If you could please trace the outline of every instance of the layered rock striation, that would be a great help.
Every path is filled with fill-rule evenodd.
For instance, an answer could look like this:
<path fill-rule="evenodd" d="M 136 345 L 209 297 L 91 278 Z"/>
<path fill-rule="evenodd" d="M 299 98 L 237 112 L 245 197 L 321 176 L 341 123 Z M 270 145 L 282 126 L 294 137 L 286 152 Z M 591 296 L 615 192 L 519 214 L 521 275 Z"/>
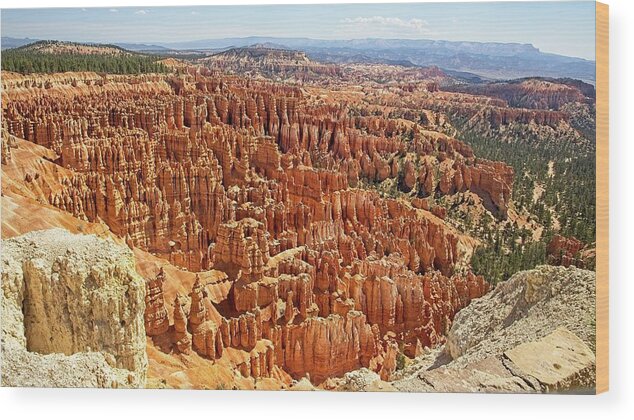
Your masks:
<path fill-rule="evenodd" d="M 546 109 L 558 110 L 568 103 L 580 102 L 584 103 L 594 101 L 595 93 L 593 85 L 570 79 L 527 78 L 509 82 L 499 82 L 477 85 L 458 85 L 446 89 L 456 92 L 463 92 L 478 95 L 489 96 L 505 100 L 510 106 L 517 108 Z"/>

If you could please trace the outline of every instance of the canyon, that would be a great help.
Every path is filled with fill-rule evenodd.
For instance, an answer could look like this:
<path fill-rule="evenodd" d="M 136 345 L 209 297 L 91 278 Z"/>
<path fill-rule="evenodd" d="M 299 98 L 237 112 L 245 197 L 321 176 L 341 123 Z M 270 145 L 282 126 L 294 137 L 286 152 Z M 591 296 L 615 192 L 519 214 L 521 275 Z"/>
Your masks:
<path fill-rule="evenodd" d="M 214 55 L 194 65 L 173 59 L 166 64 L 173 70 L 165 74 L 120 75 L 86 72 L 23 75 L 3 71 L 2 218 L 3 250 L 42 237 L 54 243 L 61 237 L 78 247 L 83 243 L 121 253 L 120 258 L 95 250 L 117 267 L 102 268 L 130 282 L 113 300 L 126 296 L 131 309 L 122 304 L 111 336 L 125 337 L 125 355 L 107 347 L 106 363 L 96 362 L 106 378 L 92 385 L 230 389 L 337 389 L 345 375 L 369 371 L 380 384 L 395 380 L 401 360 L 421 358 L 444 345 L 457 313 L 490 292 L 491 284 L 472 269 L 469 261 L 482 239 L 452 222 L 439 200 L 474 197 L 473 207 L 501 225 L 514 217 L 513 188 L 517 174 L 509 164 L 476 156 L 471 146 L 457 138 L 451 115 L 459 114 L 473 124 L 493 130 L 516 124 L 547 130 L 571 130 L 568 113 L 536 102 L 520 109 L 503 98 L 444 90 L 450 78 L 440 68 L 407 68 L 369 64 L 338 65 L 313 62 L 304 55 L 265 48 L 245 48 Z M 45 336 L 47 331 L 27 332 L 10 343 L 22 352 L 73 356 L 102 351 L 84 332 L 72 343 L 54 341 L 41 348 L 28 335 Z M 575 265 L 581 247 L 562 236 L 553 243 L 552 264 Z M 15 274 L 17 288 L 2 290 L 20 308 L 23 290 L 53 274 Z M 39 327 L 63 328 L 65 320 L 38 307 L 33 316 L 49 319 Z M 15 255 L 16 273 L 39 263 Z M 586 100 L 571 94 L 555 98 L 538 90 L 548 101 Z M 16 330 L 29 323 L 16 313 Z M 133 373 L 127 381 L 118 379 L 123 368 Z M 101 278 L 92 274 L 81 283 Z"/>

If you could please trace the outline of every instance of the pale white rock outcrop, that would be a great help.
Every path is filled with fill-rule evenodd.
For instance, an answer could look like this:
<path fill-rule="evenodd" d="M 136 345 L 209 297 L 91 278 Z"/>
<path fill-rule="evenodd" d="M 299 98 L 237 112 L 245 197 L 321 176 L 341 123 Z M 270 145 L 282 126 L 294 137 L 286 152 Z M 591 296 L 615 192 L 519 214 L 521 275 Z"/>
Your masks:
<path fill-rule="evenodd" d="M 401 391 L 459 392 L 561 392 L 592 393 L 595 385 L 595 288 L 596 272 L 570 267 L 539 266 L 532 270 L 518 272 L 486 295 L 475 300 L 456 315 L 444 346 L 420 357 L 392 384 Z"/>
<path fill-rule="evenodd" d="M 459 359 L 463 362 L 478 360 L 492 354 L 499 354 L 520 344 L 545 337 L 558 327 L 564 327 L 576 335 L 593 350 L 595 346 L 595 273 L 574 267 L 548 266 L 540 266 L 535 269 L 516 273 L 485 296 L 472 302 L 469 306 L 458 313 L 447 336 L 446 348 L 453 359 Z"/>
<path fill-rule="evenodd" d="M 125 387 L 136 387 L 145 385 L 147 367 L 146 342 L 143 316 L 144 308 L 145 282 L 135 271 L 133 254 L 127 246 L 91 235 L 75 235 L 61 229 L 31 232 L 15 238 L 2 241 L 2 384 L 6 386 Z"/>

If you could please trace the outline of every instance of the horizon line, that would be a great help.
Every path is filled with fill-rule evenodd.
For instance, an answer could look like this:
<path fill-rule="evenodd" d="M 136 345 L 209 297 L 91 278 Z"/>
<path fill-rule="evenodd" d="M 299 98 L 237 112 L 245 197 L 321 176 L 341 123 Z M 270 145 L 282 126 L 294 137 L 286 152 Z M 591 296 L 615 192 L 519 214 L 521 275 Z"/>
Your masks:
<path fill-rule="evenodd" d="M 470 41 L 464 40 L 456 41 L 452 41 L 445 39 L 421 38 L 387 38 L 375 37 L 353 38 L 337 38 L 333 39 L 306 37 L 289 37 L 262 35 L 255 35 L 213 38 L 209 38 L 193 39 L 185 41 L 173 41 L 169 42 L 157 41 L 129 41 L 123 40 L 104 42 L 81 40 L 73 40 L 54 38 L 42 38 L 20 37 L 2 34 L 1 38 L 24 39 L 34 40 L 34 42 L 43 41 L 52 41 L 80 43 L 98 45 L 104 45 L 122 43 L 140 45 L 154 45 L 170 49 L 164 45 L 173 44 L 181 44 L 210 41 L 219 41 L 233 39 L 264 38 L 279 39 L 303 39 L 328 42 L 364 40 L 425 41 L 455 43 L 489 44 L 530 46 L 540 53 L 544 54 L 570 58 L 592 62 L 596 62 L 596 58 L 592 59 L 576 56 L 543 51 L 532 43 L 526 42 L 515 42 L 511 41 L 507 42 L 497 41 Z M 194 50 L 200 48 L 182 48 L 177 50 Z M 228 45 L 227 47 L 239 48 L 238 46 Z M 292 47 L 281 45 L 290 49 L 294 49 Z"/>

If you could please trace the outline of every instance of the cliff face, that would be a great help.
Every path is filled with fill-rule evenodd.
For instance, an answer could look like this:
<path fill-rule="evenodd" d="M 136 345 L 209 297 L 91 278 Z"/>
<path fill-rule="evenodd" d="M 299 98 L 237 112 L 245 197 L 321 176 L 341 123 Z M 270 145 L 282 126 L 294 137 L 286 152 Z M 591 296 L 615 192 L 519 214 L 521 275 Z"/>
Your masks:
<path fill-rule="evenodd" d="M 566 237 L 556 234 L 552 238 L 548 245 L 546 250 L 549 263 L 566 267 L 573 265 L 580 268 L 586 268 L 590 269 L 594 267 L 594 261 L 596 258 L 596 250 L 590 247 L 574 237 Z"/>
<path fill-rule="evenodd" d="M 452 91 L 488 96 L 505 100 L 511 107 L 522 108 L 558 110 L 566 104 L 573 102 L 590 102 L 594 100 L 595 93 L 593 86 L 579 81 L 560 79 L 526 79 L 509 82 L 501 82 L 477 85 L 465 85 L 448 88 Z"/>
<path fill-rule="evenodd" d="M 34 232 L 2 242 L 2 308 L 3 384 L 11 386 L 65 386 L 136 387 L 145 385 L 147 362 L 143 319 L 145 290 L 143 280 L 135 271 L 133 258 L 129 249 L 91 235 L 72 235 L 61 229 Z"/>

